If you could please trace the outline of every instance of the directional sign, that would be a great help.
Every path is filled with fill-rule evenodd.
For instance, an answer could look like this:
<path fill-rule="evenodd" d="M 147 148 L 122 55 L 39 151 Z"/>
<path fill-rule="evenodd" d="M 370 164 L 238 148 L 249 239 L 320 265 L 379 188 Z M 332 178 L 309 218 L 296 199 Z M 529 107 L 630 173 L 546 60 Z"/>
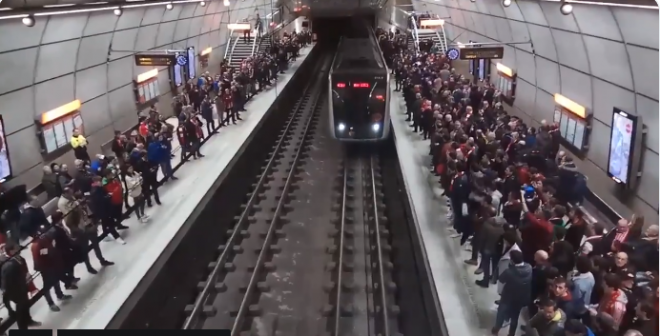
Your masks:
<path fill-rule="evenodd" d="M 456 48 L 451 48 L 447 50 L 447 55 L 448 59 L 453 60 L 457 60 L 460 56 L 460 50 Z"/>
<path fill-rule="evenodd" d="M 504 47 L 470 47 L 468 48 L 463 48 L 460 54 L 460 58 L 464 60 L 481 59 L 499 59 L 503 58 Z"/>
<path fill-rule="evenodd" d="M 163 54 L 151 54 L 146 53 L 142 54 L 135 54 L 135 62 L 137 66 L 168 66 L 172 64 L 174 60 L 173 55 Z"/>

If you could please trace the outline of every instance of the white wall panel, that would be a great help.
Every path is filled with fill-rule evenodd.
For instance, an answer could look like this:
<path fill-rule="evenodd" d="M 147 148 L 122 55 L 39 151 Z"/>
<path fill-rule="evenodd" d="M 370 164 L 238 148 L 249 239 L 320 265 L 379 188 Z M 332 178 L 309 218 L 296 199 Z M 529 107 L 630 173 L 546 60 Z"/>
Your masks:
<path fill-rule="evenodd" d="M 648 127 L 646 146 L 657 153 L 659 152 L 658 144 L 660 140 L 657 128 L 659 121 L 658 113 L 659 109 L 658 102 L 639 95 L 637 95 L 637 115 L 642 117 L 644 125 Z"/>
<path fill-rule="evenodd" d="M 561 93 L 565 96 L 589 109 L 593 109 L 592 102 L 593 97 L 592 90 L 591 77 L 560 65 Z"/>
<path fill-rule="evenodd" d="M 12 92 L 4 95 L 0 95 L 0 106 L 2 106 L 2 115 L 4 123 L 4 129 L 5 135 L 11 134 L 19 130 L 34 124 L 35 117 L 33 95 L 34 87 L 29 87 L 24 89 Z"/>
<path fill-rule="evenodd" d="M 74 71 L 75 69 L 76 57 L 78 48 L 79 40 L 68 40 L 70 41 L 45 45 L 40 48 L 39 54 L 37 62 L 37 67 L 35 81 L 39 82 L 51 79 Z"/>
<path fill-rule="evenodd" d="M 556 44 L 556 49 L 560 63 L 586 73 L 590 73 L 589 61 L 581 35 L 575 33 L 554 29 L 552 31 Z"/>
<path fill-rule="evenodd" d="M 0 80 L 0 95 L 33 84 L 37 55 L 39 48 L 29 48 L 0 54 L 0 64 L 3 66 L 2 71 L 2 78 L 12 79 L 10 80 Z"/>
<path fill-rule="evenodd" d="M 94 35 L 113 31 L 116 23 L 120 18 L 113 13 L 109 11 L 105 11 L 103 12 L 97 12 L 91 13 L 88 21 L 83 32 L 83 36 Z"/>
<path fill-rule="evenodd" d="M 535 57 L 536 67 L 536 81 L 537 87 L 542 89 L 551 94 L 554 94 L 560 92 L 559 68 L 557 64 L 553 62 L 540 57 Z"/>
<path fill-rule="evenodd" d="M 613 107 L 617 107 L 627 112 L 635 114 L 636 107 L 635 96 L 633 92 L 626 90 L 607 82 L 601 80 L 597 78 L 593 78 L 594 96 L 594 109 L 593 107 L 594 118 L 609 126 L 611 125 L 611 120 Z"/>
<path fill-rule="evenodd" d="M 544 26 L 548 26 L 545 16 L 540 6 L 537 2 L 526 1 L 522 1 L 517 3 L 523 15 L 526 22 L 540 25 Z"/>
<path fill-rule="evenodd" d="M 588 154 L 588 157 L 591 162 L 600 168 L 603 172 L 607 172 L 607 166 L 609 151 L 609 141 L 611 134 L 611 128 L 600 122 L 597 121 L 592 123 L 592 130 L 590 136 L 590 146 Z"/>
<path fill-rule="evenodd" d="M 443 0 L 432 8 L 445 7 L 451 14 L 450 26 L 453 34 L 461 34 L 461 40 L 472 38 L 480 41 L 487 40 L 486 36 L 502 42 L 518 42 L 533 39 L 536 56 L 531 55 L 531 45 L 506 46 L 503 60 L 494 60 L 493 64 L 500 62 L 516 70 L 519 77 L 515 105 L 506 108 L 530 125 L 537 125 L 542 120 L 551 120 L 554 108 L 553 93 L 558 92 L 590 109 L 594 117 L 590 148 L 586 160 L 577 160 L 578 167 L 589 177 L 589 187 L 621 214 L 628 215 L 634 212 L 646 215 L 653 223 L 658 221 L 658 114 L 658 82 L 658 10 L 650 10 L 574 4 L 574 12 L 570 15 L 561 14 L 558 3 L 545 1 L 516 1 L 508 8 L 503 8 L 500 0 L 479 0 L 475 5 L 465 0 L 456 5 L 455 0 Z M 623 204 L 613 193 L 614 184 L 605 174 L 607 162 L 612 110 L 615 106 L 641 117 L 648 130 L 645 147 L 642 186 L 637 191 L 637 197 Z M 412 1 L 416 7 L 422 7 L 419 1 Z M 475 15 L 472 11 L 482 12 L 481 16 Z M 474 25 L 472 17 L 481 22 Z"/>
<path fill-rule="evenodd" d="M 635 85 L 636 91 L 658 101 L 659 83 L 658 73 L 660 73 L 659 62 L 658 63 L 659 55 L 658 50 L 653 50 L 629 45 L 627 48 L 630 59 Z"/>
<path fill-rule="evenodd" d="M 564 15 L 558 10 L 559 8 L 556 3 L 550 3 L 542 1 L 539 3 L 544 13 L 550 27 L 555 28 L 566 30 L 574 32 L 580 32 L 579 28 L 575 19 L 572 14 L 570 15 Z"/>
<path fill-rule="evenodd" d="M 46 24 L 46 20 L 37 20 L 34 27 L 27 27 L 20 22 L 12 20 L 2 20 L 0 23 L 0 43 L 0 52 L 4 52 L 24 48 L 38 46 L 40 42 Z"/>
<path fill-rule="evenodd" d="M 48 17 L 48 21 L 41 43 L 44 44 L 79 38 L 82 34 L 84 28 L 88 17 L 86 14 L 73 14 L 75 15 L 59 16 L 54 16 Z"/>
<path fill-rule="evenodd" d="M 527 25 L 531 34 L 531 38 L 533 42 L 534 50 L 537 54 L 556 62 L 557 60 L 557 52 L 555 48 L 555 43 L 547 43 L 553 41 L 553 36 L 552 36 L 549 28 L 535 25 Z"/>
<path fill-rule="evenodd" d="M 628 56 L 624 45 L 620 43 L 588 36 L 583 36 L 590 61 L 592 74 L 596 76 L 632 90 L 632 78 L 628 61 Z"/>
<path fill-rule="evenodd" d="M 601 6 L 593 6 L 575 5 L 574 7 L 573 14 L 582 33 L 596 36 L 617 41 L 622 41 L 622 36 L 612 13 L 609 7 Z"/>
<path fill-rule="evenodd" d="M 76 99 L 74 93 L 75 87 L 74 89 L 75 82 L 73 73 L 60 77 L 40 83 L 34 86 L 35 90 L 34 93 L 36 98 L 35 103 L 36 117 L 43 113 L 68 103 Z"/>
<path fill-rule="evenodd" d="M 612 10 L 626 43 L 649 47 L 657 50 L 659 46 L 659 28 L 658 11 L 636 9 L 632 8 L 617 8 Z"/>

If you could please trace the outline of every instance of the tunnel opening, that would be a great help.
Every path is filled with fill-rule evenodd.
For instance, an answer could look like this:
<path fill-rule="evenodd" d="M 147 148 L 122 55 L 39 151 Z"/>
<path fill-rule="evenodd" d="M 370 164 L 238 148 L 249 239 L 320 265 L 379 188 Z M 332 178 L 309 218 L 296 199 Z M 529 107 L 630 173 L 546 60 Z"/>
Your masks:
<path fill-rule="evenodd" d="M 371 30 L 375 27 L 376 21 L 376 17 L 375 13 L 368 13 L 351 16 L 339 17 L 332 17 L 312 18 L 312 30 L 317 38 L 317 42 L 325 44 L 334 44 L 338 43 L 341 37 L 352 38 L 368 38 Z"/>

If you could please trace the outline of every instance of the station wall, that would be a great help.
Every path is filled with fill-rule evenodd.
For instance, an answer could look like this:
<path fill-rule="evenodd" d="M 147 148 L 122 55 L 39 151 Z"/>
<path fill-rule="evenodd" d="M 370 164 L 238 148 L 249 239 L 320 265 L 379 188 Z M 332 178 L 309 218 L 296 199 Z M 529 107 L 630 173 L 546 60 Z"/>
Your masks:
<path fill-rule="evenodd" d="M 529 125 L 538 126 L 542 120 L 552 121 L 555 105 L 553 96 L 556 92 L 588 108 L 594 115 L 587 159 L 576 162 L 581 171 L 588 175 L 588 187 L 623 217 L 630 217 L 631 213 L 643 214 L 650 223 L 658 223 L 658 143 L 658 71 L 658 10 L 575 4 L 572 15 L 562 15 L 557 2 L 514 0 L 509 8 L 503 7 L 500 0 L 478 0 L 474 2 L 464 0 L 412 1 L 416 12 L 431 12 L 447 18 L 445 28 L 448 38 L 465 43 L 470 39 L 481 43 L 533 41 L 533 43 L 505 46 L 504 59 L 497 60 L 517 72 L 518 77 L 515 104 L 507 109 L 524 120 Z M 613 194 L 615 183 L 606 175 L 611 122 L 613 106 L 641 117 L 648 130 L 643 156 L 642 177 L 635 196 L 624 202 Z M 494 63 L 491 68 L 496 76 Z"/>
<path fill-rule="evenodd" d="M 132 80 L 152 68 L 135 66 L 133 52 L 116 52 L 111 50 L 139 51 L 171 49 L 183 49 L 193 45 L 198 52 L 207 47 L 213 47 L 207 69 L 198 69 L 198 73 L 208 70 L 215 76 L 224 55 L 228 34 L 227 24 L 249 17 L 253 18 L 257 12 L 263 17 L 271 12 L 270 1 L 260 0 L 231 1 L 229 8 L 217 1 L 207 1 L 206 6 L 195 3 L 174 4 L 172 11 L 160 6 L 125 9 L 120 17 L 109 11 L 42 17 L 37 17 L 34 27 L 26 27 L 18 20 L 0 20 L 0 112 L 3 117 L 14 178 L 7 185 L 26 184 L 29 190 L 40 183 L 44 162 L 36 132 L 35 119 L 45 112 L 77 99 L 81 100 L 85 135 L 89 142 L 90 156 L 101 152 L 101 146 L 112 139 L 115 131 L 127 131 L 138 123 L 138 113 Z M 167 117 L 172 114 L 171 101 L 173 96 L 167 69 L 163 67 L 159 69 L 158 83 L 161 94 L 157 105 L 160 112 Z M 72 165 L 74 154 L 70 151 L 54 161 Z"/>

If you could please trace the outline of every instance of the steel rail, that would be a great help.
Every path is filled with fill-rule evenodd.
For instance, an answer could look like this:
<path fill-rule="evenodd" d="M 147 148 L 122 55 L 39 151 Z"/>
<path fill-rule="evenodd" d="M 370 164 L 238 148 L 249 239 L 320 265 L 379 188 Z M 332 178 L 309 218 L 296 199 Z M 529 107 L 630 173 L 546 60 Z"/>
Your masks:
<path fill-rule="evenodd" d="M 248 219 L 250 211 L 258 199 L 258 191 L 267 179 L 268 174 L 284 144 L 286 136 L 291 130 L 296 115 L 301 112 L 301 108 L 305 102 L 305 98 L 315 82 L 315 80 L 311 80 L 306 86 L 300 99 L 297 103 L 283 133 L 276 146 L 251 195 L 235 226 L 231 235 L 225 244 L 225 248 L 217 259 L 213 269 L 207 278 L 203 290 L 198 296 L 191 311 L 182 328 L 183 330 L 191 329 L 197 318 L 203 310 L 204 303 L 208 298 L 220 272 L 230 253 L 239 235 L 243 225 Z"/>
<path fill-rule="evenodd" d="M 265 261 L 275 230 L 276 225 L 280 214 L 286 202 L 286 197 L 293 180 L 293 178 L 296 173 L 296 167 L 300 159 L 304 145 L 305 139 L 309 134 L 310 127 L 314 119 L 315 111 L 321 99 L 322 89 L 315 93 L 316 96 L 310 106 L 311 110 L 301 138 L 301 142 L 298 148 L 290 169 L 288 173 L 286 181 L 282 189 L 281 196 L 276 207 L 260 252 L 257 258 L 253 272 L 248 283 L 247 288 L 237 312 L 237 313 L 229 335 L 235 336 L 239 335 L 241 327 L 249 305 L 249 300 L 258 280 L 257 279 Z M 321 81 L 317 79 L 314 86 L 320 85 Z M 301 100 L 304 101 L 306 94 Z"/>
<path fill-rule="evenodd" d="M 373 213 L 374 219 L 373 221 L 376 246 L 378 273 L 380 280 L 379 292 L 382 306 L 381 311 L 383 322 L 383 328 L 381 336 L 390 336 L 388 311 L 386 287 L 385 285 L 384 266 L 382 255 L 382 249 L 378 208 L 377 193 L 374 162 L 374 156 L 371 156 L 369 162 L 369 168 L 371 177 L 372 191 Z"/>
<path fill-rule="evenodd" d="M 350 161 L 348 156 L 344 159 L 342 197 L 340 215 L 339 241 L 339 245 L 338 247 L 339 253 L 337 265 L 337 278 L 335 287 L 336 289 L 336 300 L 333 325 L 333 335 L 340 336 L 340 327 L 339 327 L 341 316 L 341 302 L 343 270 L 344 247 L 345 239 L 346 198 L 349 168 L 348 168 Z"/>

